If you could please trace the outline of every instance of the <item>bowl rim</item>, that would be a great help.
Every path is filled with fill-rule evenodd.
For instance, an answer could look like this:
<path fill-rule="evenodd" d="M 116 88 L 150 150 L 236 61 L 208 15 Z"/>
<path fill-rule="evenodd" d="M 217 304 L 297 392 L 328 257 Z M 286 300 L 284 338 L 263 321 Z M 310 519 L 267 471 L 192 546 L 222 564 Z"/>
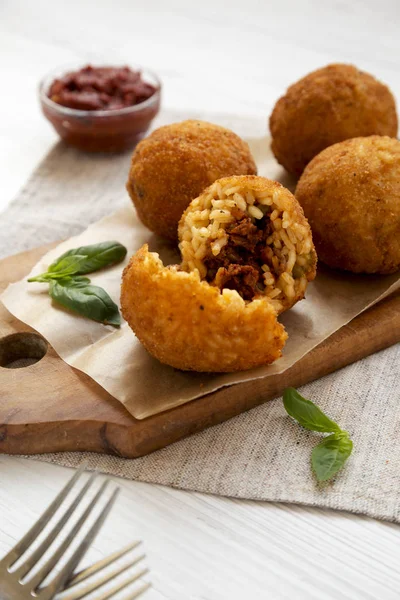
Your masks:
<path fill-rule="evenodd" d="M 48 97 L 47 92 L 51 83 L 58 77 L 62 76 L 62 73 L 66 74 L 69 71 L 82 69 L 85 65 L 79 67 L 69 64 L 55 68 L 40 80 L 38 87 L 39 97 L 41 103 L 47 105 L 50 109 L 66 116 L 87 118 L 88 117 L 107 117 L 125 115 L 141 111 L 155 103 L 160 98 L 162 86 L 160 78 L 150 69 L 146 67 L 137 65 L 123 65 L 135 70 L 139 70 L 143 74 L 148 74 L 155 82 L 155 92 L 146 100 L 138 104 L 119 109 L 103 110 L 86 110 L 69 108 L 55 102 Z M 114 66 L 116 65 L 103 62 L 101 66 Z"/>

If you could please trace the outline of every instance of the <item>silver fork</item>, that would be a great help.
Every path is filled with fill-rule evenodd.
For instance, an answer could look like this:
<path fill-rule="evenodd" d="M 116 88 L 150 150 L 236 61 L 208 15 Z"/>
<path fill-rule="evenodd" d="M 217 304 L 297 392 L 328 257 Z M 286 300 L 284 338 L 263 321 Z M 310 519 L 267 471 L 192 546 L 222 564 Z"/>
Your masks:
<path fill-rule="evenodd" d="M 128 549 L 119 552 L 97 563 L 74 577 L 73 572 L 95 538 L 111 509 L 120 490 L 116 487 L 92 525 L 77 547 L 59 572 L 55 573 L 48 584 L 42 585 L 46 579 L 53 571 L 65 554 L 100 500 L 105 499 L 105 492 L 110 480 L 105 480 L 74 526 L 52 555 L 31 577 L 27 577 L 32 570 L 58 536 L 83 499 L 97 476 L 97 472 L 91 475 L 76 497 L 44 539 L 23 562 L 12 569 L 13 565 L 20 561 L 52 518 L 84 470 L 86 465 L 82 465 L 38 520 L 26 534 L 0 562 L 0 600 L 26 600 L 38 597 L 42 600 L 51 600 L 70 580 L 70 586 L 74 586 L 102 569 L 126 553 Z M 106 595 L 100 596 L 102 600 L 110 598 L 123 587 L 119 586 Z M 96 587 L 91 586 L 90 592 L 113 578 L 105 575 Z M 70 600 L 84 597 L 90 591 L 86 591 L 85 594 L 70 596 Z M 123 569 L 114 573 L 113 577 L 117 576 Z M 145 572 L 141 572 L 139 577 Z"/>
<path fill-rule="evenodd" d="M 128 570 L 145 558 L 144 553 L 136 557 L 128 563 L 118 566 L 108 572 L 107 568 L 136 547 L 142 542 L 138 541 L 114 553 L 74 575 L 68 583 L 68 587 L 58 596 L 59 600 L 80 600 L 101 587 Z M 149 571 L 145 568 L 134 574 L 124 581 L 116 584 L 111 588 L 96 596 L 96 600 L 110 600 L 114 595 L 130 586 Z M 125 597 L 125 600 L 133 600 L 137 598 L 152 586 L 148 583 L 144 583 L 130 595 Z M 101 578 L 96 578 L 81 588 L 80 584 L 88 579 L 92 579 L 100 571 Z M 102 571 L 106 571 L 104 575 L 101 574 Z M 79 589 L 74 589 L 77 585 Z"/>

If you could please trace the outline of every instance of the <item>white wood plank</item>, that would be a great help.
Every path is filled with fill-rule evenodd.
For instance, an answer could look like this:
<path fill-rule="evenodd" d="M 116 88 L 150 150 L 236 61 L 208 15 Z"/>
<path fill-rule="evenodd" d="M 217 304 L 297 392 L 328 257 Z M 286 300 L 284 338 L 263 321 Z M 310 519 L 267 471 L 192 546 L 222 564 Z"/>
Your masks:
<path fill-rule="evenodd" d="M 366 598 L 397 599 L 400 582 L 398 563 L 400 557 L 399 530 L 397 526 L 357 516 L 309 508 L 229 499 L 185 492 L 164 487 L 115 479 L 122 488 L 121 497 L 87 558 L 90 562 L 137 538 L 143 539 L 154 588 L 148 598 L 169 598 L 176 600 L 191 598 L 213 600 L 248 598 L 261 600 L 265 597 L 307 599 Z M 71 473 L 66 469 L 13 457 L 0 457 L 1 492 L 0 497 L 0 554 L 5 552 L 22 534 L 62 486 Z"/>

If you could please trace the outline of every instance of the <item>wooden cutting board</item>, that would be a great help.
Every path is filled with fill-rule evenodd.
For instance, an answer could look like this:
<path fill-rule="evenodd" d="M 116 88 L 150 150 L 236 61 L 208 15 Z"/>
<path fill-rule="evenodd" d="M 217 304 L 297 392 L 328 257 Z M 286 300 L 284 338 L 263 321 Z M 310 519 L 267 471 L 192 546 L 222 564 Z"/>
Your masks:
<path fill-rule="evenodd" d="M 64 451 L 89 451 L 112 454 L 129 458 L 142 456 L 210 426 L 215 425 L 281 394 L 285 387 L 302 385 L 400 341 L 400 291 L 356 318 L 348 325 L 342 328 L 282 375 L 231 386 L 145 420 L 137 420 L 129 414 L 123 406 L 86 375 L 67 365 L 43 339 L 30 328 L 16 319 L 0 304 L 0 452 L 12 454 L 33 454 Z M 10 283 L 23 277 L 51 246 L 47 246 L 0 260 L 0 292 Z"/>

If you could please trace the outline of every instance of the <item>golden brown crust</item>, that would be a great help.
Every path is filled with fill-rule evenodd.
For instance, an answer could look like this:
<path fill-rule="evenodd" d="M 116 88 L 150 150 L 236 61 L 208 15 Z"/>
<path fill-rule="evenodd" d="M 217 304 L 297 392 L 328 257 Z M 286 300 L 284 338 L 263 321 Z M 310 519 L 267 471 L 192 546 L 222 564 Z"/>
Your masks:
<path fill-rule="evenodd" d="M 158 129 L 137 145 L 132 157 L 127 189 L 142 222 L 152 231 L 169 239 L 177 240 L 177 226 L 182 213 L 191 201 L 206 187 L 220 177 L 236 174 L 255 174 L 257 169 L 247 144 L 232 132 L 222 127 L 201 121 L 190 120 L 165 126 Z"/>
<path fill-rule="evenodd" d="M 367 73 L 361 71 L 352 65 L 332 64 L 309 74 L 288 88 L 286 94 L 278 100 L 270 118 L 270 128 L 272 136 L 272 149 L 279 163 L 295 175 L 300 175 L 309 161 L 326 147 L 346 139 L 376 134 L 396 137 L 398 125 L 395 102 L 392 94 L 388 87 Z"/>
<path fill-rule="evenodd" d="M 197 271 L 188 273 L 169 267 L 164 267 L 156 254 L 150 253 L 146 244 L 132 258 L 123 275 L 121 302 L 123 315 L 141 342 L 152 355 L 162 362 L 178 369 L 208 372 L 228 372 L 248 369 L 270 363 L 279 358 L 287 336 L 283 326 L 277 320 L 276 313 L 266 299 L 259 299 L 246 304 L 235 291 L 226 290 L 222 293 L 205 282 L 201 282 Z"/>
<path fill-rule="evenodd" d="M 384 136 L 372 136 L 364 138 L 356 138 L 336 144 L 326 149 L 313 159 L 306 168 L 297 185 L 296 196 L 310 222 L 319 259 L 332 267 L 344 269 L 357 273 L 389 273 L 397 271 L 400 267 L 400 141 Z"/>

